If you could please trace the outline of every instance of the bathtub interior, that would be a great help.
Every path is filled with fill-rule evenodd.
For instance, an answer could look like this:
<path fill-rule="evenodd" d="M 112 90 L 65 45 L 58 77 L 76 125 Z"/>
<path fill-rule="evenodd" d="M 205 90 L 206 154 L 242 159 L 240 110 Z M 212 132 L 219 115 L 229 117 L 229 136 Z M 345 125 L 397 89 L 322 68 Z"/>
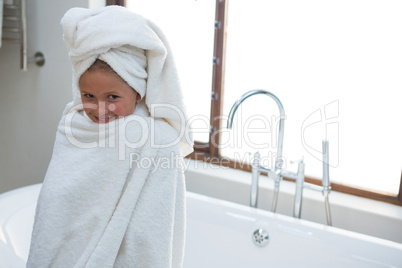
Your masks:
<path fill-rule="evenodd" d="M 29 251 L 30 240 L 32 229 L 37 198 L 40 190 L 40 184 L 29 186 L 11 191 L 0 195 L 0 261 L 0 268 L 13 267 L 25 267 L 26 262 Z"/>
<path fill-rule="evenodd" d="M 193 193 L 187 192 L 187 235 L 184 267 L 194 268 L 201 267 L 268 267 L 293 267 L 402 267 L 402 244 L 302 220 L 297 219 Z M 36 201 L 41 185 L 32 185 L 0 195 L 0 267 L 24 267 L 27 259 Z M 258 246 L 252 241 L 254 231 L 258 229 L 264 229 L 268 235 L 267 245 L 263 247 Z"/>

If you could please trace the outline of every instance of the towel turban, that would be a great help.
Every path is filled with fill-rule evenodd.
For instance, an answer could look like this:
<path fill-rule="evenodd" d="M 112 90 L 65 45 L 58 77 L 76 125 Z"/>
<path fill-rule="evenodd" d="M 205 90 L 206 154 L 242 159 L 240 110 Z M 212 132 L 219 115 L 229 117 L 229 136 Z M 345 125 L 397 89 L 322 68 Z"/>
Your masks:
<path fill-rule="evenodd" d="M 108 6 L 94 9 L 73 8 L 66 12 L 61 21 L 63 29 L 63 38 L 69 53 L 69 57 L 73 66 L 73 102 L 77 105 L 82 104 L 79 87 L 79 77 L 98 59 L 103 60 L 111 66 L 116 73 L 144 98 L 151 117 L 163 119 L 177 131 L 181 140 L 183 157 L 193 151 L 193 143 L 189 129 L 178 76 L 176 68 L 168 42 L 161 30 L 151 21 L 120 6 Z"/>

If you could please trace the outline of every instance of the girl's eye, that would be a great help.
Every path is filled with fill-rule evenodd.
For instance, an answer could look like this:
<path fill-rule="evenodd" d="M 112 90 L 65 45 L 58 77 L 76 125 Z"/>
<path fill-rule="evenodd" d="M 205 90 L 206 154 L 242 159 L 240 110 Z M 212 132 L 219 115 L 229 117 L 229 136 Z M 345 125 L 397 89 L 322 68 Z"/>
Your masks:
<path fill-rule="evenodd" d="M 110 99 L 114 99 L 112 100 L 119 98 L 119 96 L 115 95 L 109 95 L 108 98 Z"/>
<path fill-rule="evenodd" d="M 85 94 L 83 95 L 87 98 L 93 98 L 95 97 L 91 94 Z"/>

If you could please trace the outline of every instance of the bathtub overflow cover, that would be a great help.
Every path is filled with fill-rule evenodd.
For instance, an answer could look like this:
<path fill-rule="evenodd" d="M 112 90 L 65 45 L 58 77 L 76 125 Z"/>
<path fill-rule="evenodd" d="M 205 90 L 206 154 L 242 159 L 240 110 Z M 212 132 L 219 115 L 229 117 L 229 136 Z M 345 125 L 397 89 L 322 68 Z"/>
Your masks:
<path fill-rule="evenodd" d="M 268 232 L 265 230 L 260 228 L 260 229 L 255 230 L 252 236 L 252 240 L 255 245 L 259 247 L 264 247 L 269 243 L 269 239 Z"/>

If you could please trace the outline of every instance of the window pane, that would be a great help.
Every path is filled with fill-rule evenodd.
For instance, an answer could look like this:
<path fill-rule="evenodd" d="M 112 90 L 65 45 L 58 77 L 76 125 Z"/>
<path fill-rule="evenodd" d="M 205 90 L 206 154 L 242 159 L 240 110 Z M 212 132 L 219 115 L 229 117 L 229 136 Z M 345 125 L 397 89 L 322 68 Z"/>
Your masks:
<path fill-rule="evenodd" d="M 155 22 L 163 31 L 167 37 L 173 52 L 182 85 L 185 103 L 187 112 L 194 131 L 194 139 L 203 142 L 209 142 L 210 109 L 211 101 L 210 95 L 212 82 L 212 66 L 214 34 L 215 4 L 215 0 L 201 1 L 177 0 L 131 0 L 127 2 L 127 8 L 148 18 Z"/>
<path fill-rule="evenodd" d="M 330 176 L 332 181 L 360 188 L 397 194 L 401 177 L 402 159 L 402 108 L 400 102 L 402 63 L 402 2 L 377 0 L 339 0 L 335 1 L 307 0 L 303 1 L 291 0 L 277 1 L 253 0 L 249 1 L 233 1 L 229 2 L 224 105 L 224 115 L 228 114 L 232 104 L 242 94 L 252 89 L 265 89 L 277 95 L 283 103 L 287 117 L 285 125 L 284 150 L 283 155 L 288 168 L 292 168 L 288 160 L 297 160 L 304 156 L 306 175 L 322 178 L 321 151 L 321 139 L 328 139 L 330 148 Z M 224 134 L 223 141 L 234 140 L 252 140 L 253 144 L 234 142 L 224 144 L 222 152 L 225 156 L 247 159 L 245 152 L 259 151 L 264 154 L 266 165 L 271 165 L 276 147 L 275 138 L 271 134 L 277 131 L 277 117 L 271 118 L 272 114 L 279 116 L 276 105 L 265 96 L 259 95 L 246 100 L 241 110 L 243 122 L 234 122 L 234 131 Z M 235 135 L 241 126 L 260 133 L 248 133 L 249 138 Z M 249 117 L 255 114 L 264 115 L 255 118 L 251 122 Z M 269 143 L 271 152 L 264 148 L 264 143 Z"/>

